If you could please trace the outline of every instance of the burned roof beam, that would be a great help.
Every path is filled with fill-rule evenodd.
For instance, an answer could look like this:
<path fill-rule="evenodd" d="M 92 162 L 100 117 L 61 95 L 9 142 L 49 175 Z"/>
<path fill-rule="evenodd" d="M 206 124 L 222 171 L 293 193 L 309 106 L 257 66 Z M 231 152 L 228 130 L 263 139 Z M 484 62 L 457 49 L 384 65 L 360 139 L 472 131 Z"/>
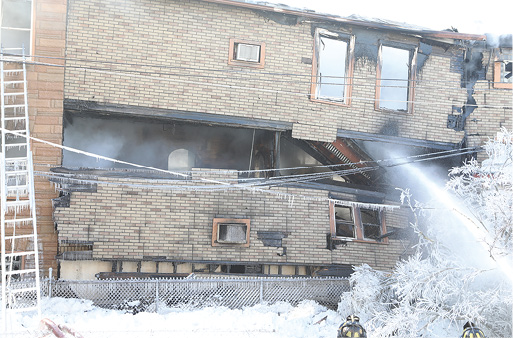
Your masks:
<path fill-rule="evenodd" d="M 392 143 L 411 146 L 420 147 L 443 150 L 451 150 L 460 148 L 459 144 L 446 142 L 442 142 L 408 138 L 395 136 L 375 134 L 354 131 L 348 130 L 339 129 L 337 133 L 337 137 L 355 139 L 367 141 L 374 141 Z"/>
<path fill-rule="evenodd" d="M 88 101 L 69 99 L 64 99 L 64 110 L 73 113 L 93 113 L 103 115 L 119 115 L 137 117 L 152 118 L 166 120 L 171 120 L 187 122 L 246 128 L 250 128 L 280 131 L 292 130 L 292 123 L 261 119 L 212 114 L 208 113 L 194 112 L 170 109 L 155 108 L 117 104 L 100 103 L 92 101 Z"/>

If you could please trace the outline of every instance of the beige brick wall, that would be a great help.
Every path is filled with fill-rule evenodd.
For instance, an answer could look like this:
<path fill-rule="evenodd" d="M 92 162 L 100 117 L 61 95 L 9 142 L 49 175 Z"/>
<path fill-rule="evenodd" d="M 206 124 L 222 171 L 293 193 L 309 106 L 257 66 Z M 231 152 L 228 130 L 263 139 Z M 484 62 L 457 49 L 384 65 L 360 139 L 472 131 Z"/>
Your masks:
<path fill-rule="evenodd" d="M 459 87 L 460 73 L 451 69 L 451 60 L 463 51 L 451 48 L 447 50 L 435 47 L 419 75 L 420 80 L 415 95 L 415 108 L 413 114 L 405 114 L 375 111 L 373 102 L 376 71 L 376 62 L 361 58 L 355 63 L 353 101 L 350 107 L 309 101 L 309 97 L 312 66 L 302 62 L 302 58 L 313 58 L 313 42 L 311 23 L 305 22 L 294 25 L 284 25 L 265 18 L 250 10 L 193 0 L 160 2 L 147 0 L 134 2 L 112 2 L 97 0 L 71 0 L 68 33 L 68 65 L 75 67 L 66 69 L 66 98 L 97 101 L 102 103 L 125 104 L 292 122 L 294 137 L 313 140 L 334 141 L 337 128 L 380 134 L 381 128 L 389 122 L 398 125 L 398 136 L 444 142 L 459 142 L 464 134 L 446 128 L 447 117 L 453 104 L 461 106 L 466 100 L 465 90 Z M 265 68 L 254 69 L 228 65 L 229 38 L 266 43 Z M 418 40 L 388 33 L 382 38 L 417 44 Z M 75 59 L 86 59 L 100 63 L 80 62 Z M 92 66 L 102 71 L 79 68 Z M 346 30 L 352 29 L 348 26 L 339 28 Z"/>
<path fill-rule="evenodd" d="M 380 269 L 391 269 L 404 248 L 399 241 L 392 240 L 387 244 L 351 242 L 332 251 L 327 249 L 326 236 L 330 231 L 327 192 L 287 188 L 272 189 L 273 191 L 297 196 L 293 201 L 280 195 L 242 190 L 238 191 L 174 191 L 154 189 L 145 189 L 99 184 L 96 193 L 72 192 L 70 207 L 58 207 L 54 213 L 60 240 L 73 240 L 94 241 L 93 258 L 98 259 L 142 260 L 144 256 L 163 256 L 169 259 L 273 263 L 317 264 L 322 265 L 335 263 L 346 264 L 367 264 Z M 224 246 L 211 246 L 213 219 L 214 217 L 227 218 L 250 218 L 250 247 Z M 287 248 L 286 256 L 277 256 L 275 247 L 266 247 L 257 237 L 257 231 L 282 231 L 289 235 L 283 239 L 283 246 Z M 393 216 L 388 211 L 387 224 L 394 227 L 405 226 L 404 217 Z M 161 184 L 174 185 L 176 183 L 129 180 L 123 183 Z M 394 224 L 399 220 L 403 224 Z"/>

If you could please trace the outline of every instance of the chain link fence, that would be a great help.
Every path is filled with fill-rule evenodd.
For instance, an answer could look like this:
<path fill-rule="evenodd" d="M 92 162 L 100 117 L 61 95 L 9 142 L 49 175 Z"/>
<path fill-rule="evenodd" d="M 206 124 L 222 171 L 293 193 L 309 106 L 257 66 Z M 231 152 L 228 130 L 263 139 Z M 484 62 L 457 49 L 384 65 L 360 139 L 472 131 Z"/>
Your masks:
<path fill-rule="evenodd" d="M 343 293 L 350 291 L 349 281 L 344 278 L 229 278 L 198 277 L 194 276 L 183 279 L 144 279 L 114 280 L 89 280 L 85 281 L 44 279 L 41 282 L 41 296 L 84 299 L 91 300 L 95 305 L 103 308 L 125 310 L 133 313 L 144 312 L 157 312 L 160 307 L 198 308 L 212 306 L 223 306 L 231 308 L 241 308 L 245 306 L 251 306 L 262 303 L 270 304 L 282 301 L 295 305 L 304 300 L 313 300 L 329 308 L 335 309 Z M 9 289 L 28 287 L 31 282 L 27 281 L 13 283 L 9 286 L 7 294 L 17 295 L 8 297 L 8 305 L 15 307 L 19 304 L 35 301 L 35 293 L 9 293 Z"/>

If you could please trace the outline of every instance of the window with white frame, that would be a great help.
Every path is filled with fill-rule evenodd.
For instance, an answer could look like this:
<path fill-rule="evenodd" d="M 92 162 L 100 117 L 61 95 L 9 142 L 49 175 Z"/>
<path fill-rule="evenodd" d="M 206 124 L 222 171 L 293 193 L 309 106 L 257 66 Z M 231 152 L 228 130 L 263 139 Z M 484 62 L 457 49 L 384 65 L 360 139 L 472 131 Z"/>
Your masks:
<path fill-rule="evenodd" d="M 354 36 L 332 32 L 322 29 L 317 29 L 315 36 L 315 47 L 312 78 L 311 95 L 312 99 L 327 102 L 349 105 L 351 96 L 352 82 L 354 46 Z"/>
<path fill-rule="evenodd" d="M 31 55 L 32 15 L 32 10 L 33 0 L 1 0 L 0 14 L 1 16 L 1 23 L 0 42 L 6 53 L 19 54 L 21 53 L 21 48 L 24 47 L 26 55 Z"/>
<path fill-rule="evenodd" d="M 235 39 L 230 39 L 229 56 L 228 64 L 232 65 L 249 67 L 262 68 L 264 67 L 265 53 L 265 43 L 261 42 L 256 42 L 239 40 Z"/>
<path fill-rule="evenodd" d="M 332 238 L 339 238 L 349 240 L 358 240 L 387 242 L 386 238 L 382 241 L 379 237 L 386 232 L 384 219 L 381 211 L 373 209 L 341 205 L 339 205 L 332 201 L 330 203 L 330 220 L 331 234 Z"/>
<path fill-rule="evenodd" d="M 416 72 L 416 62 L 417 48 L 383 44 L 379 44 L 376 89 L 376 93 L 375 110 L 381 110 L 413 113 L 413 103 Z"/>

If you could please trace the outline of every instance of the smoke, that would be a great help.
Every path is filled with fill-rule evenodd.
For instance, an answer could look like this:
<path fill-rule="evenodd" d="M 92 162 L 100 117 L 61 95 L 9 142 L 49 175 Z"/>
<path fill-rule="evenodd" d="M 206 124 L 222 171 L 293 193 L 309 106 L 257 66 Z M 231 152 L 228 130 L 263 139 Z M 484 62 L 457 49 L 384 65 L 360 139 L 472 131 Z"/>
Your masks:
<path fill-rule="evenodd" d="M 168 169 L 168 156 L 177 149 L 184 149 L 196 155 L 195 167 L 225 169 L 248 170 L 253 136 L 253 129 L 206 126 L 198 124 L 169 122 L 165 121 L 134 118 L 79 116 L 66 113 L 63 145 L 128 162 L 164 169 Z M 69 167 L 106 168 L 121 168 L 127 165 L 113 163 L 70 152 L 64 150 L 63 157 L 63 165 Z M 264 140 L 263 143 L 269 139 L 269 135 L 262 131 L 258 131 L 256 135 Z"/>

